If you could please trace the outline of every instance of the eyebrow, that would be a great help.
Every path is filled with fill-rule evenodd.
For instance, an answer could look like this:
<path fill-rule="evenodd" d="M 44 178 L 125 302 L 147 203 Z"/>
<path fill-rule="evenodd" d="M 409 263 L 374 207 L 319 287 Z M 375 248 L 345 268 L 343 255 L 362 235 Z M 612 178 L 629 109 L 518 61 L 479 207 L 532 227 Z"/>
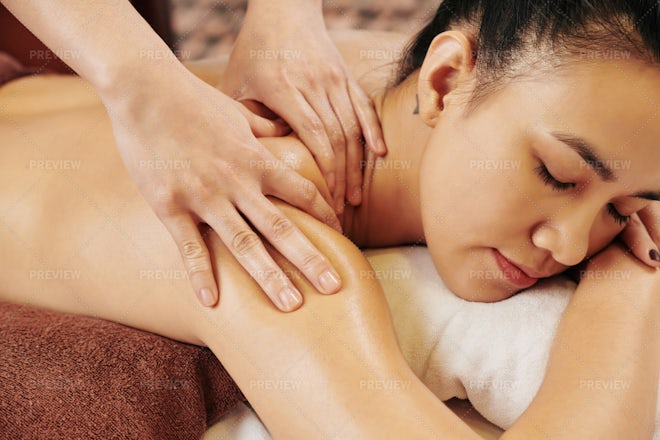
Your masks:
<path fill-rule="evenodd" d="M 611 169 L 598 155 L 593 147 L 584 139 L 569 134 L 558 132 L 552 132 L 551 134 L 559 141 L 567 145 L 578 154 L 579 154 L 586 163 L 599 177 L 602 181 L 609 182 L 618 181 L 617 177 Z"/>
<path fill-rule="evenodd" d="M 551 132 L 552 136 L 569 147 L 576 152 L 599 177 L 602 181 L 609 182 L 613 182 L 619 179 L 612 170 L 597 154 L 594 147 L 588 143 L 585 139 L 561 132 Z M 660 201 L 660 191 L 642 191 L 631 196 L 654 201 Z"/>
<path fill-rule="evenodd" d="M 660 191 L 655 192 L 653 191 L 643 191 L 645 192 L 636 193 L 631 197 L 635 197 L 653 201 L 660 201 Z"/>

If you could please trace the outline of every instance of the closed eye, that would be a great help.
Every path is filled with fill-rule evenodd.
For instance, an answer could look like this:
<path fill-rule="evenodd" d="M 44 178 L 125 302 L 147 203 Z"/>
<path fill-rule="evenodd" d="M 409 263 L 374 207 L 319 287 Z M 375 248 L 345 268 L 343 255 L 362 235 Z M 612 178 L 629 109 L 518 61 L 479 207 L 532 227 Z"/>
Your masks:
<path fill-rule="evenodd" d="M 550 186 L 555 190 L 560 191 L 564 191 L 573 188 L 577 185 L 571 182 L 562 182 L 555 178 L 549 171 L 545 165 L 541 163 L 535 170 L 544 183 L 545 184 Z M 626 224 L 630 220 L 630 216 L 626 216 L 619 213 L 614 204 L 610 203 L 607 206 L 608 213 L 619 226 Z"/>
<path fill-rule="evenodd" d="M 619 226 L 626 224 L 630 219 L 630 216 L 625 216 L 619 213 L 615 206 L 611 203 L 610 202 L 607 206 L 608 213 L 615 221 Z"/>
<path fill-rule="evenodd" d="M 560 191 L 564 191 L 575 187 L 577 184 L 570 182 L 562 182 L 558 180 L 550 173 L 545 164 L 541 163 L 535 170 L 543 182 L 547 185 L 551 186 L 555 190 Z"/>

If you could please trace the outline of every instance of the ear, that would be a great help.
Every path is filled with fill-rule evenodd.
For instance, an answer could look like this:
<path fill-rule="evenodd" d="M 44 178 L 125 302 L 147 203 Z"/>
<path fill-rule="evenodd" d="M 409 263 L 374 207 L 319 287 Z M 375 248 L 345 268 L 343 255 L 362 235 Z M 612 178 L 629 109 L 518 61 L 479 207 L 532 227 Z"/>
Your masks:
<path fill-rule="evenodd" d="M 431 127 L 435 126 L 441 113 L 445 108 L 445 98 L 458 87 L 462 79 L 473 72 L 474 66 L 473 45 L 464 33 L 459 31 L 446 31 L 436 36 L 430 45 L 420 71 L 417 88 L 419 103 L 419 113 L 424 123 Z"/>

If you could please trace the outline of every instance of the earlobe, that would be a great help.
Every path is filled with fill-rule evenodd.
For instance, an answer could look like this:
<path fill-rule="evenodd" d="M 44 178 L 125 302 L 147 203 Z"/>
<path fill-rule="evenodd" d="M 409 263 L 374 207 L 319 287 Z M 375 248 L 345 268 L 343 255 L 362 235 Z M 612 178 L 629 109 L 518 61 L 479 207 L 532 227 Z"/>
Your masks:
<path fill-rule="evenodd" d="M 436 36 L 429 47 L 426 57 L 420 71 L 417 90 L 418 94 L 418 107 L 419 113 L 424 123 L 431 127 L 434 127 L 448 102 L 447 97 L 458 88 L 461 79 L 472 72 L 474 65 L 472 50 L 473 45 L 465 34 L 459 31 L 447 31 Z"/>

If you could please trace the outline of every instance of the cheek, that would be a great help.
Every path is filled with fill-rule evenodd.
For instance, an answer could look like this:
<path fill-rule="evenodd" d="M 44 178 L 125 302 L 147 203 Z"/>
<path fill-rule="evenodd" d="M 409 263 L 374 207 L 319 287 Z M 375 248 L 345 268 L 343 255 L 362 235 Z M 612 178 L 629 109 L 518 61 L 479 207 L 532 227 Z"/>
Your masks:
<path fill-rule="evenodd" d="M 530 195 L 523 190 L 529 183 L 523 180 L 520 160 L 515 159 L 508 149 L 467 142 L 463 139 L 452 139 L 434 132 L 424 154 L 420 171 L 420 197 L 422 217 L 427 244 L 438 242 L 449 248 L 490 245 L 504 239 L 509 239 L 525 230 L 524 219 L 520 215 L 522 209 L 529 204 Z"/>
<path fill-rule="evenodd" d="M 589 245 L 587 253 L 587 258 L 597 253 L 611 243 L 614 238 L 623 230 L 623 227 L 616 225 L 610 218 L 606 218 L 601 223 L 596 224 L 590 232 Z"/>

